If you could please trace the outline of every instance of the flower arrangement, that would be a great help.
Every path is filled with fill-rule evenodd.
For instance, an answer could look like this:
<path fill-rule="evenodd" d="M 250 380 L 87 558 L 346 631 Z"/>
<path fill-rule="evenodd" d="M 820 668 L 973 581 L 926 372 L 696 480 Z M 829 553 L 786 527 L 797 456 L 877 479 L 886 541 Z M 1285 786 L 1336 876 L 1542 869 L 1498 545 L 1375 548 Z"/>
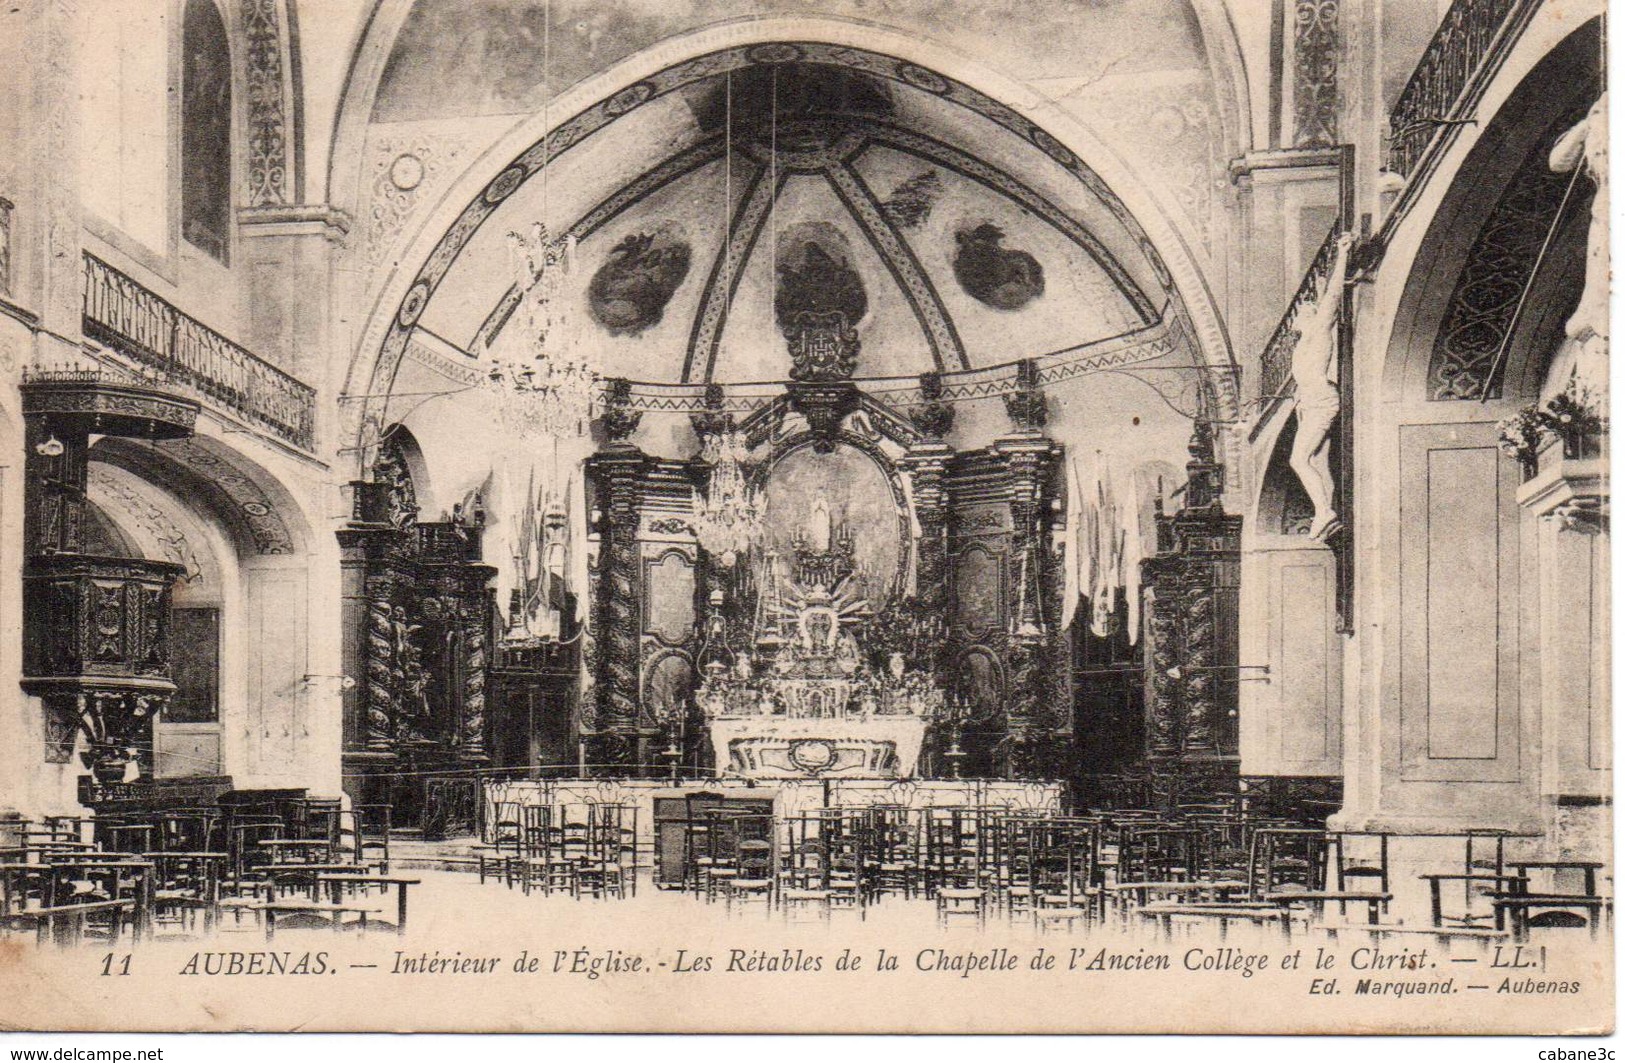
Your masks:
<path fill-rule="evenodd" d="M 1565 389 L 1544 403 L 1530 402 L 1499 424 L 1499 443 L 1502 451 L 1518 461 L 1526 481 L 1538 473 L 1539 456 L 1549 437 L 1557 439 L 1562 446 L 1563 458 L 1570 460 L 1597 455 L 1601 450 L 1601 439 L 1608 430 L 1608 419 L 1597 412 L 1591 395 L 1585 387 L 1572 380 Z"/>
<path fill-rule="evenodd" d="M 1565 459 L 1572 459 L 1593 456 L 1600 452 L 1600 438 L 1607 430 L 1607 420 L 1597 412 L 1588 390 L 1572 380 L 1568 387 L 1546 403 L 1543 411 L 1549 430 L 1562 442 Z"/>
<path fill-rule="evenodd" d="M 1545 440 L 1547 429 L 1545 418 L 1537 403 L 1529 403 L 1499 423 L 1499 446 L 1504 453 L 1518 461 L 1524 480 L 1530 479 L 1538 472 L 1539 454 Z"/>

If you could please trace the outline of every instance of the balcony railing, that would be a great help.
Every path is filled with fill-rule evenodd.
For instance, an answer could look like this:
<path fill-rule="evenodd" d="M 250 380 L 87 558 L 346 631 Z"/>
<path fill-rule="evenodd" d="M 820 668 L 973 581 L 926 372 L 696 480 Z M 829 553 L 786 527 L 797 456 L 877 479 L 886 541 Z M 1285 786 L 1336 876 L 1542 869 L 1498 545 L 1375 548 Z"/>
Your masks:
<path fill-rule="evenodd" d="M 1541 0 L 1454 0 L 1390 113 L 1389 170 L 1409 178 L 1440 131 L 1468 120 L 1483 87 L 1479 74 L 1514 41 Z"/>
<path fill-rule="evenodd" d="M 268 431 L 292 445 L 310 452 L 314 443 L 315 390 L 189 316 L 121 272 L 88 253 L 84 257 L 83 323 L 85 332 L 156 373 L 160 381 Z"/>
<path fill-rule="evenodd" d="M 1293 354 L 1299 335 L 1296 323 L 1299 315 L 1316 301 L 1319 291 L 1335 260 L 1337 240 L 1341 230 L 1341 223 L 1334 223 L 1317 252 L 1282 318 L 1266 343 L 1260 361 L 1259 409 L 1266 412 L 1270 403 L 1285 393 L 1292 383 L 1291 368 Z"/>

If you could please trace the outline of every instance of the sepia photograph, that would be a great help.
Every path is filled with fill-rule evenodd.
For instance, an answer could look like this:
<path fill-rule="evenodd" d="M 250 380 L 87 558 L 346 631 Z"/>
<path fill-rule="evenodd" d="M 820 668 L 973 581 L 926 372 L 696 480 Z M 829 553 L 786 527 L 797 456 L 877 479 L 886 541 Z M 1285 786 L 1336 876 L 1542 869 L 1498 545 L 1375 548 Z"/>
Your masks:
<path fill-rule="evenodd" d="M 1496 1034 L 1606 1037 L 1614 1032 L 1607 0 L 14 0 L 0 9 L 0 1029 L 9 1033 Z"/>

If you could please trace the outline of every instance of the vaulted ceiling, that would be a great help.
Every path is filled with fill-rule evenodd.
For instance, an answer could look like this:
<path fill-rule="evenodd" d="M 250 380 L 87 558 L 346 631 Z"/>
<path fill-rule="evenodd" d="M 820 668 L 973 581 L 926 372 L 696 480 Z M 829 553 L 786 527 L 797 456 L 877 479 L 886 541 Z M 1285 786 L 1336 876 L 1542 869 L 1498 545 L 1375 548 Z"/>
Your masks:
<path fill-rule="evenodd" d="M 782 45 L 743 62 L 695 60 L 657 94 L 645 81 L 609 102 L 606 124 L 545 152 L 461 240 L 412 311 L 411 327 L 466 357 L 521 356 L 526 341 L 510 233 L 530 233 L 537 222 L 575 239 L 573 263 L 559 299 L 566 331 L 607 375 L 661 383 L 748 382 L 784 379 L 791 368 L 783 324 L 798 312 L 844 313 L 862 343 L 855 375 L 864 379 L 983 368 L 1022 359 L 1083 350 L 1157 325 L 1169 301 L 1165 271 L 1132 216 L 1085 164 L 1008 108 L 918 67 L 854 49 Z"/>

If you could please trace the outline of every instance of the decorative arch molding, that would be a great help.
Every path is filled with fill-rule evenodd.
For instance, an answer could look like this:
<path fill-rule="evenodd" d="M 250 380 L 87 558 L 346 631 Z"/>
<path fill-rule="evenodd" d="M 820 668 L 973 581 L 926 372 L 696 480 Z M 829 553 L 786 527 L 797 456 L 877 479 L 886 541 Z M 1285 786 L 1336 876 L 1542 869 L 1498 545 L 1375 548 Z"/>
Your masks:
<path fill-rule="evenodd" d="M 1007 685 L 1004 665 L 993 650 L 983 645 L 971 645 L 960 653 L 955 661 L 954 678 L 960 694 L 971 701 L 971 722 L 984 724 L 996 720 L 1006 699 Z"/>
<path fill-rule="evenodd" d="M 335 208 L 354 217 L 358 216 L 365 161 L 363 148 L 385 68 L 399 34 L 414 7 L 414 0 L 374 0 L 342 85 L 329 147 L 324 190 L 310 190 Z"/>
<path fill-rule="evenodd" d="M 1197 21 L 1210 77 L 1214 85 L 1227 157 L 1233 158 L 1244 154 L 1253 147 L 1251 95 L 1240 41 L 1228 5 L 1222 0 L 1188 0 Z"/>
<path fill-rule="evenodd" d="M 432 491 L 427 457 L 415 436 L 404 424 L 397 423 L 390 426 L 384 431 L 381 441 L 385 446 L 393 447 L 406 470 L 412 496 L 419 513 L 430 514 L 441 512 L 436 506 Z"/>
<path fill-rule="evenodd" d="M 691 655 L 682 649 L 664 648 L 650 656 L 644 664 L 641 704 L 644 726 L 673 726 L 688 713 L 688 705 L 697 682 L 697 675 Z"/>
<path fill-rule="evenodd" d="M 1478 399 L 1476 368 L 1488 369 L 1490 358 L 1478 356 L 1504 338 L 1518 294 L 1529 280 L 1533 258 L 1552 221 L 1568 175 L 1541 175 L 1554 140 L 1569 116 L 1583 117 L 1597 90 L 1574 77 L 1574 71 L 1594 68 L 1600 18 L 1578 25 L 1540 9 L 1480 106 L 1478 126 L 1467 126 L 1454 153 L 1427 177 L 1438 207 L 1428 212 L 1413 210 L 1386 243 L 1381 271 L 1394 279 L 1392 288 L 1379 276 L 1375 305 L 1361 317 L 1375 325 L 1362 341 L 1383 352 L 1382 388 L 1388 399 L 1410 403 L 1456 397 Z M 1508 381 L 1526 373 L 1530 329 L 1520 324 L 1501 375 Z M 1568 210 L 1581 215 L 1590 189 L 1577 187 Z M 1451 395 L 1438 371 L 1451 363 L 1451 380 L 1466 371 Z"/>
<path fill-rule="evenodd" d="M 823 443 L 848 446 L 874 463 L 888 487 L 897 518 L 897 567 L 887 584 L 893 596 L 907 587 L 907 577 L 913 563 L 914 545 L 914 525 L 909 494 L 897 462 L 883 444 L 889 441 L 877 432 L 873 437 L 844 427 L 831 437 L 822 437 L 810 428 L 797 428 L 772 441 L 768 455 L 755 474 L 758 485 L 764 488 L 778 465 L 791 456 L 807 449 L 818 450 Z"/>
<path fill-rule="evenodd" d="M 1500 196 L 1463 257 L 1463 265 L 1447 303 L 1430 354 L 1426 388 L 1430 401 L 1500 398 L 1512 367 L 1507 361 L 1515 338 L 1523 291 L 1540 280 L 1535 275 L 1541 251 L 1565 201 L 1570 175 L 1551 172 L 1542 143 L 1538 141 Z M 1559 118 L 1554 127 L 1560 132 L 1585 115 L 1583 108 Z"/>
<path fill-rule="evenodd" d="M 171 507 L 185 504 L 143 477 L 110 462 L 91 461 L 87 472 L 89 501 L 101 511 L 119 534 L 141 548 L 142 556 L 154 556 L 181 566 L 185 570 L 180 579 L 189 583 L 203 579 L 218 584 L 220 575 L 207 567 L 213 560 L 206 562 L 207 546 L 202 551 L 172 514 Z"/>
<path fill-rule="evenodd" d="M 244 555 L 294 555 L 306 552 L 310 539 L 308 527 L 291 495 L 266 471 L 210 438 L 196 436 L 189 439 L 158 443 L 111 437 L 100 440 L 92 450 L 91 459 L 120 467 L 181 497 L 200 499 L 207 512 L 224 526 L 237 549 Z"/>
<path fill-rule="evenodd" d="M 1216 370 L 1211 376 L 1221 417 L 1236 417 L 1235 362 L 1216 302 L 1195 255 L 1168 214 L 1119 157 L 1057 105 L 1026 85 L 974 63 L 958 52 L 894 30 L 852 20 L 783 18 L 736 22 L 680 35 L 623 61 L 561 94 L 550 113 L 571 115 L 548 130 L 540 115 L 524 120 L 494 146 L 448 191 L 411 243 L 402 261 L 421 264 L 414 273 L 399 272 L 384 283 L 348 372 L 343 393 L 354 396 L 343 434 L 356 440 L 359 461 L 388 415 L 388 395 L 419 315 L 462 248 L 499 205 L 541 167 L 623 115 L 694 80 L 755 63 L 810 61 L 855 68 L 936 94 L 980 114 L 1027 140 L 1087 186 L 1137 241 L 1171 298 L 1170 314 L 1188 330 L 1202 360 Z M 359 94 L 353 102 L 347 91 L 338 136 L 358 142 L 366 133 Z M 385 61 L 374 50 L 383 44 L 370 27 L 357 64 Z M 961 80 L 935 73 L 945 65 L 959 71 Z M 389 5 L 390 18 L 404 20 L 406 14 Z M 334 158 L 343 157 L 336 140 Z"/>

